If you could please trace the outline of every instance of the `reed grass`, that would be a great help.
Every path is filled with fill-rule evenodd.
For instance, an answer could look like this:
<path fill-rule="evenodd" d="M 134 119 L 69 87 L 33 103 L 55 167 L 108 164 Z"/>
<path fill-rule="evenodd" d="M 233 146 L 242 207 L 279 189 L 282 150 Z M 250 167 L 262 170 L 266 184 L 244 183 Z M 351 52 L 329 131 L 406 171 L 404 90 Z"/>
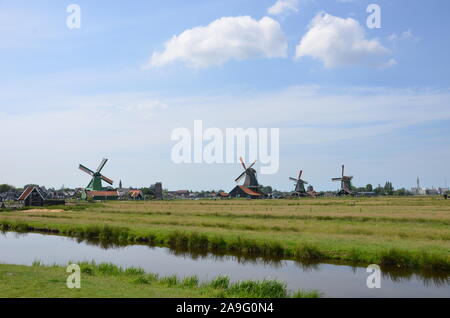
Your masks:
<path fill-rule="evenodd" d="M 81 269 L 81 290 L 70 290 L 65 285 L 66 274 L 65 267 L 57 266 L 46 266 L 39 262 L 34 262 L 32 267 L 0 264 L 0 277 L 2 284 L 0 291 L 0 297 L 17 297 L 19 292 L 21 297 L 165 297 L 188 297 L 255 298 L 320 297 L 314 291 L 308 292 L 298 291 L 294 293 L 289 293 L 284 283 L 272 280 L 256 281 L 244 281 L 231 283 L 228 276 L 220 276 L 209 282 L 200 283 L 199 278 L 195 276 L 180 278 L 175 275 L 160 277 L 156 274 L 146 273 L 142 268 L 124 268 L 108 263 L 97 264 L 93 262 L 82 262 L 78 263 Z"/>

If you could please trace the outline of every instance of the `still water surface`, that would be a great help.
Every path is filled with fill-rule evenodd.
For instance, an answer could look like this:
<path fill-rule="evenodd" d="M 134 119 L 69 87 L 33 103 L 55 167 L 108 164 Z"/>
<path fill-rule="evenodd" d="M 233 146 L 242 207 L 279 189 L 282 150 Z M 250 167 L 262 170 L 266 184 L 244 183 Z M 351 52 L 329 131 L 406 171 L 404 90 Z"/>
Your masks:
<path fill-rule="evenodd" d="M 381 289 L 367 289 L 366 281 L 369 274 L 364 267 L 330 264 L 303 264 L 295 261 L 285 260 L 248 259 L 236 256 L 219 256 L 208 253 L 202 254 L 176 251 L 168 248 L 152 247 L 141 245 L 132 245 L 124 247 L 110 246 L 106 247 L 90 242 L 86 242 L 67 237 L 37 234 L 22 234 L 7 232 L 0 235 L 0 263 L 26 265 L 31 265 L 36 259 L 47 265 L 58 264 L 64 265 L 71 261 L 93 261 L 97 263 L 108 262 L 124 267 L 140 267 L 149 272 L 165 276 L 175 274 L 180 277 L 196 275 L 203 281 L 211 280 L 219 275 L 227 275 L 234 281 L 251 279 L 258 280 L 266 278 L 277 279 L 286 282 L 290 290 L 307 289 L 313 289 L 321 291 L 325 297 L 450 297 L 450 277 L 446 275 L 441 275 L 421 273 L 384 271 L 382 276 Z"/>

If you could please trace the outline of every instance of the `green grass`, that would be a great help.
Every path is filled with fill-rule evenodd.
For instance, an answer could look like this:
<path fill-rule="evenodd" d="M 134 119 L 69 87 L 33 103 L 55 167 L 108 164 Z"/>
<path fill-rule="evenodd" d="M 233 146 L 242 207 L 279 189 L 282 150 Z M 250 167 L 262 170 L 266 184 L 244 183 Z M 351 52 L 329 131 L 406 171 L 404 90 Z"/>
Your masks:
<path fill-rule="evenodd" d="M 7 231 L 27 232 L 32 231 L 70 236 L 99 242 L 104 246 L 112 245 L 143 244 L 172 247 L 178 250 L 211 252 L 246 256 L 307 261 L 340 261 L 357 263 L 363 265 L 374 263 L 389 267 L 446 272 L 450 272 L 450 201 L 437 197 L 379 197 L 375 198 L 328 198 L 289 200 L 225 200 L 126 202 L 85 203 L 64 207 L 61 213 L 46 211 L 13 211 L 0 213 L 0 230 Z"/>
<path fill-rule="evenodd" d="M 219 277 L 211 282 L 200 283 L 198 277 L 194 276 L 181 279 L 176 276 L 160 277 L 155 274 L 149 274 L 138 268 L 123 269 L 111 264 L 79 263 L 81 270 L 81 289 L 69 289 L 66 285 L 67 274 L 64 267 L 56 266 L 44 266 L 35 261 L 34 266 L 0 265 L 0 298 L 110 298 L 114 297 L 123 298 L 207 298 L 211 297 L 230 298 L 275 298 L 300 297 L 305 298 L 322 296 L 315 291 L 307 292 L 299 291 L 291 294 L 287 291 L 285 283 L 271 280 L 257 281 L 244 281 L 231 284 L 228 277 Z"/>

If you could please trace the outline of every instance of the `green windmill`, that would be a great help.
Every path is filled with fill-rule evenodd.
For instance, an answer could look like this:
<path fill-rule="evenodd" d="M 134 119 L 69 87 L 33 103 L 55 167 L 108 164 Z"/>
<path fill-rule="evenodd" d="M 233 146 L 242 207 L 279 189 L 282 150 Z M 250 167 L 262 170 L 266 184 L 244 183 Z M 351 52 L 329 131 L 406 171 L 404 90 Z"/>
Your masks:
<path fill-rule="evenodd" d="M 102 180 L 111 185 L 113 184 L 113 180 L 110 179 L 106 177 L 101 174 L 101 171 L 105 165 L 108 160 L 109 159 L 103 159 L 99 166 L 95 172 L 84 166 L 80 164 L 79 169 L 88 174 L 92 177 L 92 179 L 86 188 L 86 190 L 91 191 L 103 191 L 104 189 L 102 186 Z"/>

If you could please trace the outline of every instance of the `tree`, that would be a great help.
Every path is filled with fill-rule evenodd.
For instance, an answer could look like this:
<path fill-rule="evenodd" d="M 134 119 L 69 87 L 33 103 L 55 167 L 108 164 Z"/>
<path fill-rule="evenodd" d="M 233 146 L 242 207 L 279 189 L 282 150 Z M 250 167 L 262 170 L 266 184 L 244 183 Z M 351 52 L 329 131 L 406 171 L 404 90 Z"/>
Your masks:
<path fill-rule="evenodd" d="M 141 188 L 141 190 L 144 195 L 145 196 L 149 196 L 154 194 L 154 189 L 150 187 L 143 187 L 145 188 Z"/>
<path fill-rule="evenodd" d="M 366 191 L 368 192 L 372 192 L 373 191 L 373 187 L 372 184 L 367 184 L 366 187 Z"/>
<path fill-rule="evenodd" d="M 387 181 L 385 184 L 384 188 L 384 192 L 388 195 L 393 195 L 394 191 L 394 188 L 391 182 Z"/>
<path fill-rule="evenodd" d="M 396 191 L 394 193 L 399 196 L 404 196 L 408 195 L 408 193 L 406 189 L 404 188 L 400 188 L 402 189 L 399 189 Z"/>
<path fill-rule="evenodd" d="M 268 194 L 272 194 L 273 190 L 271 186 L 262 186 L 261 188 L 262 192 Z"/>
<path fill-rule="evenodd" d="M 15 189 L 13 186 L 6 184 L 1 184 L 0 187 L 0 193 L 4 193 Z"/>
<path fill-rule="evenodd" d="M 381 185 L 378 185 L 378 187 L 374 189 L 375 194 L 378 195 L 384 195 L 385 193 L 383 186 L 382 188 Z"/>

